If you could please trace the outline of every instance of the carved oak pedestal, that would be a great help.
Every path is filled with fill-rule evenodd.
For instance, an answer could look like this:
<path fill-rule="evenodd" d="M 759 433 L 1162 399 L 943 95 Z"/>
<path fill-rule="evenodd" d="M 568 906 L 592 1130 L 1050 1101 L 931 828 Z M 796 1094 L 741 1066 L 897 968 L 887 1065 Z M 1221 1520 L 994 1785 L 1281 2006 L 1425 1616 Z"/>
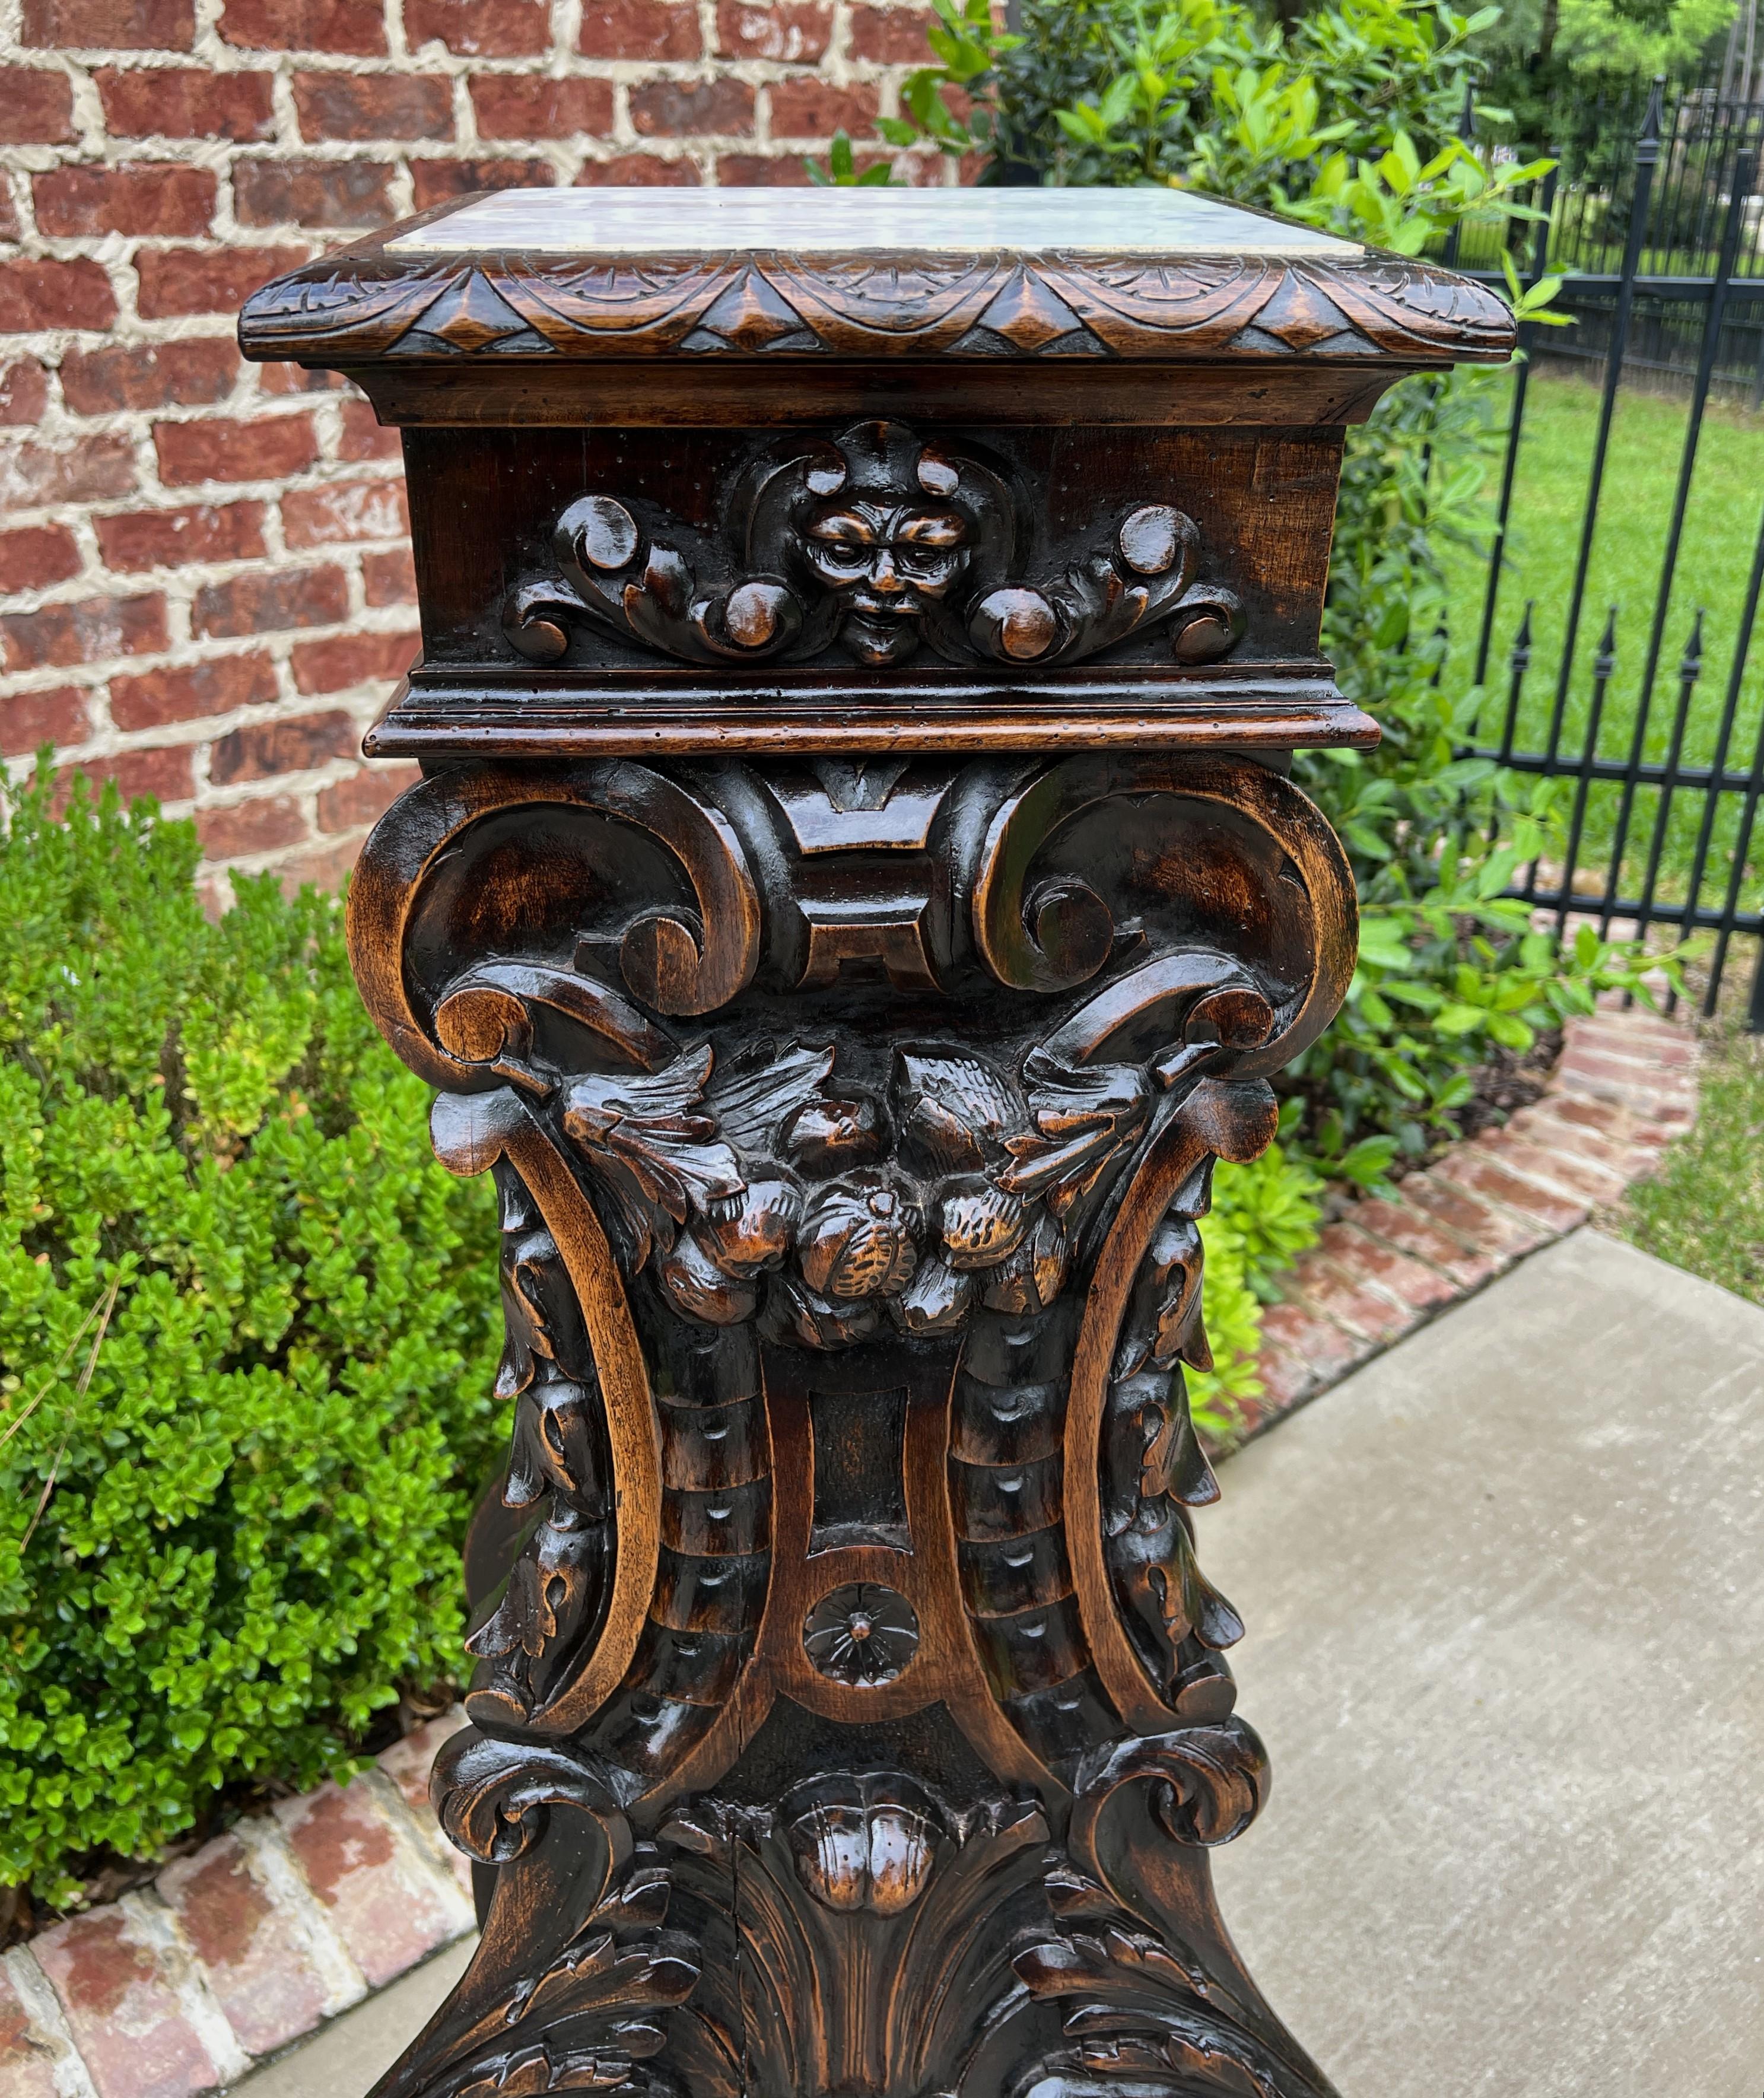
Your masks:
<path fill-rule="evenodd" d="M 1335 1013 L 1354 959 L 1354 888 L 1332 832 L 1281 771 L 1296 746 L 1373 740 L 1315 653 L 1343 428 L 1403 372 L 1507 351 L 1505 309 L 1461 279 L 1169 193 L 512 193 L 443 211 L 276 282 L 246 310 L 248 350 L 346 371 L 406 433 L 424 653 L 368 747 L 424 766 L 366 846 L 350 902 L 362 991 L 397 1054 L 434 1086 L 439 1155 L 499 1190 L 511 1455 L 467 1547 L 478 1673 L 434 1781 L 444 1825 L 494 1881 L 481 1947 L 454 1995 L 380 2087 L 385 2098 L 586 2091 L 906 2098 L 1314 2098 L 1327 2087 L 1257 1994 L 1214 1910 L 1206 1853 L 1255 1815 L 1267 1771 L 1222 1657 L 1242 1626 L 1196 1562 L 1190 1512 L 1218 1491 L 1187 1413 L 1183 1365 L 1205 1367 L 1200 1230 L 1214 1160 L 1254 1158 L 1275 1127 L 1270 1079 Z"/>

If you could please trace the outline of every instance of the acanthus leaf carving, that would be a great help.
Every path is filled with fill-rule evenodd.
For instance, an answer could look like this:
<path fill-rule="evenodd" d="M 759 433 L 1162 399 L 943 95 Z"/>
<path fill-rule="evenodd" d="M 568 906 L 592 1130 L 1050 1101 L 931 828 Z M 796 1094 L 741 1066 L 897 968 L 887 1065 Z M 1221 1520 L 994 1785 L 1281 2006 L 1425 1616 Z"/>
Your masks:
<path fill-rule="evenodd" d="M 1011 2016 L 996 1999 L 1011 1991 L 985 1926 L 996 1911 L 1033 1897 L 1049 1824 L 1038 1804 L 992 1794 L 959 1806 L 927 1782 L 884 1767 L 825 1771 L 793 1788 L 772 1806 L 744 1806 L 712 1796 L 681 1802 L 659 1832 L 682 1892 L 727 1903 L 737 1915 L 752 1963 L 744 1977 L 709 1966 L 686 2018 L 744 2029 L 749 2052 L 740 2083 L 715 2098 L 735 2098 L 735 2091 L 865 2091 L 892 2098 L 964 2089 L 980 2032 Z"/>
<path fill-rule="evenodd" d="M 654 1247 L 671 1251 L 678 1228 L 716 1202 L 739 1197 L 746 1187 L 735 1154 L 717 1134 L 714 1118 L 700 1111 L 713 1056 L 709 1049 L 682 1056 L 657 1073 L 627 1078 L 585 1078 L 571 1083 L 563 1099 L 563 1127 L 615 1197 L 634 1244 L 634 1267 L 643 1266 Z"/>
<path fill-rule="evenodd" d="M 477 1956 L 462 1988 L 463 2015 L 431 2024 L 376 2089 L 389 2098 L 487 2098 L 491 2092 L 531 2098 L 565 2091 L 672 2092 L 674 2079 L 643 2070 L 665 2047 L 665 2017 L 690 1998 L 700 1981 L 702 1954 L 687 1933 L 667 1929 L 670 1876 L 652 1845 L 638 1844 L 600 1772 L 563 1749 L 494 1738 L 470 1727 L 446 1742 L 437 1757 L 431 1787 L 444 1829 L 471 1856 L 499 1867 L 498 1886 Z M 556 1808 L 571 1809 L 572 1840 L 560 1844 L 550 1818 Z"/>
<path fill-rule="evenodd" d="M 1240 1968 L 1219 1956 L 1220 1933 L 1201 1850 L 1236 1836 L 1257 1811 L 1266 1789 L 1266 1761 L 1258 1739 L 1240 1719 L 1101 1746 L 1079 1765 L 1067 1850 L 1050 1859 L 1044 1890 L 1053 1929 L 1020 1946 L 1012 1966 L 1032 1999 L 1062 2008 L 1065 2047 L 1020 2071 L 1014 2087 L 1025 2098 L 1097 2098 L 1126 2091 L 1172 2098 L 1200 2091 L 1223 2098 L 1328 2098 L 1328 2087 L 1245 1986 Z"/>
<path fill-rule="evenodd" d="M 597 1632 L 608 1603 L 615 1539 L 613 1496 L 597 1372 L 574 1292 L 553 1235 L 540 1222 L 529 1190 L 505 1157 L 493 1165 L 502 1211 L 502 1278 L 506 1342 L 494 1389 L 516 1403 L 511 1454 L 501 1499 L 511 1511 L 540 1508 L 541 1518 L 509 1569 L 502 1592 L 465 1642 L 479 1664 L 467 1702 L 474 1721 L 523 1726 L 546 1703 L 574 1658 Z"/>

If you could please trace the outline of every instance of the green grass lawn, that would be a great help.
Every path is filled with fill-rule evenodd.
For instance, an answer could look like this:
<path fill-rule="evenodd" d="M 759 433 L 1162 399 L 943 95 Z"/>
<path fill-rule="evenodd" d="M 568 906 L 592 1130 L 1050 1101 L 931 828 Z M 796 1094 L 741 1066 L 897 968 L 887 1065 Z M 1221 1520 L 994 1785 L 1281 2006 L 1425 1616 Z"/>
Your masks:
<path fill-rule="evenodd" d="M 1554 700 L 1599 406 L 1597 386 L 1539 367 L 1529 388 L 1481 727 L 1485 741 L 1498 741 L 1507 701 L 1507 658 L 1527 599 L 1534 600 L 1532 663 L 1518 714 L 1518 748 L 1543 749 Z M 1627 390 L 1618 397 L 1560 748 L 1573 757 L 1584 750 L 1591 708 L 1593 662 L 1608 608 L 1618 608 L 1617 668 L 1605 697 L 1597 745 L 1599 756 L 1626 759 L 1630 751 L 1688 412 L 1685 402 Z M 1683 761 L 1706 764 L 1713 757 L 1764 500 L 1764 417 L 1712 406 L 1705 417 L 1648 718 L 1644 755 L 1655 762 L 1666 757 L 1679 696 L 1678 667 L 1698 608 L 1705 612 L 1702 665 L 1685 729 Z M 1468 553 L 1451 556 L 1453 658 L 1447 674 L 1456 690 L 1470 687 L 1487 564 Z M 1667 813 L 1659 893 L 1682 899 L 1703 813 L 1703 795 L 1680 790 Z M 1753 636 L 1727 765 L 1742 771 L 1753 762 L 1764 702 L 1764 633 Z M 1638 893 L 1659 814 L 1660 792 L 1643 787 L 1637 795 L 1626 856 L 1626 893 Z M 1580 862 L 1603 866 L 1613 839 L 1621 787 L 1594 783 Z M 1736 834 L 1739 797 L 1727 797 L 1719 817 L 1704 901 L 1719 902 Z M 1764 836 L 1754 835 L 1744 895 L 1749 904 L 1758 898 Z"/>
<path fill-rule="evenodd" d="M 1638 1247 L 1758 1303 L 1764 1304 L 1764 1039 L 1739 1035 L 1714 1044 L 1704 1073 L 1699 1120 L 1692 1133 L 1670 1148 L 1658 1177 L 1635 1187 L 1613 1221 L 1621 1234 Z"/>

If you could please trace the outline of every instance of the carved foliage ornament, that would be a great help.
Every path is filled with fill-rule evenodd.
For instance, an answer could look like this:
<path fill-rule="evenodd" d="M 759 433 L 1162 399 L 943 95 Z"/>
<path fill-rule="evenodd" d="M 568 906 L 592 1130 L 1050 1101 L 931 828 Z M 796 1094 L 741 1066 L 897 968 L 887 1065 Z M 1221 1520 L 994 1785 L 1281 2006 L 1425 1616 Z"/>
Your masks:
<path fill-rule="evenodd" d="M 1187 1034 L 1149 1064 L 1071 1061 L 1082 1016 L 1028 1054 L 1018 1078 L 974 1054 L 931 1047 L 898 1050 L 886 1102 L 839 1082 L 832 1047 L 758 1042 L 724 1072 L 709 1047 L 683 1051 L 656 1073 L 581 1076 L 564 1085 L 560 1124 L 586 1174 L 601 1187 L 632 1272 L 649 1269 L 675 1311 L 718 1327 L 751 1319 L 764 1299 L 766 1331 L 812 1350 L 843 1349 L 892 1325 L 919 1338 L 959 1332 L 978 1306 L 1018 1314 L 1047 1308 L 1064 1288 L 1076 1234 L 1111 1181 L 1162 1118 L 1159 1104 L 1218 1059 L 1260 1045 L 1274 1029 L 1275 1009 L 1238 966 L 1199 951 L 1155 966 L 1158 985 L 1186 977 Z M 1183 1275 L 1198 1262 L 1191 1231 L 1161 1256 L 1159 1288 L 1181 1302 L 1130 1356 L 1129 1368 L 1172 1359 L 1197 1304 Z"/>
<path fill-rule="evenodd" d="M 437 1086 L 436 1149 L 455 1171 L 494 1170 L 501 1197 L 507 1341 L 497 1388 L 516 1409 L 498 1579 L 475 1598 L 473 1724 L 438 1760 L 435 1796 L 449 1834 L 498 1874 L 481 1948 L 459 1992 L 380 2087 L 380 2098 L 531 2098 L 567 2090 L 674 2098 L 1327 2098 L 1227 1951 L 1201 1854 L 1256 1812 L 1266 1777 L 1222 1654 L 1242 1626 L 1198 1567 L 1189 1512 L 1218 1491 L 1189 1416 L 1183 1368 L 1205 1366 L 1200 1230 L 1213 1158 L 1256 1156 L 1276 1120 L 1264 1075 L 1327 1020 L 1350 967 L 1351 879 L 1316 814 L 1288 783 L 1245 762 L 1215 758 L 888 770 L 861 793 L 840 771 L 764 797 L 750 768 L 681 778 L 630 764 L 531 774 L 467 767 L 419 787 L 375 834 L 351 898 L 351 941 L 376 1018 Z M 943 867 L 962 906 L 965 963 L 946 945 L 908 1028 L 855 1027 L 763 955 L 785 877 L 766 809 L 788 805 L 825 862 L 880 887 L 930 821 L 913 797 L 946 803 Z M 422 978 L 423 894 L 470 876 L 484 819 L 550 803 L 591 829 L 639 827 L 678 859 L 680 888 L 627 923 L 555 849 L 502 873 L 541 919 L 577 930 L 573 954 L 459 955 Z M 1119 862 L 1063 841 L 1073 819 L 1171 796 L 1183 810 L 1156 884 L 1121 889 Z M 1273 884 L 1305 899 L 1309 959 L 1194 919 L 1200 884 L 1259 925 Z M 820 1489 L 858 1474 L 901 1518 L 854 1524 Z M 808 1714 L 854 1730 L 807 1762 L 788 1731 Z M 1172 907 L 1163 884 L 1193 866 L 1197 885 Z"/>
<path fill-rule="evenodd" d="M 807 661 L 836 645 L 872 669 L 903 664 L 927 645 L 950 664 L 1060 667 L 1162 625 L 1177 663 L 1200 664 L 1226 654 L 1244 632 L 1243 608 L 1231 590 L 1195 581 L 1200 536 L 1191 519 L 1167 504 L 1143 503 L 1120 519 L 1108 542 L 1058 574 L 1032 581 L 1020 572 L 1028 515 L 1004 465 L 922 438 L 901 422 L 872 421 L 756 459 L 739 481 L 728 519 L 729 551 L 739 577 L 726 588 L 702 590 L 684 551 L 693 534 L 669 518 L 644 524 L 616 494 L 592 492 L 569 505 L 555 523 L 552 547 L 560 574 L 521 584 L 505 607 L 505 630 L 514 647 L 535 662 L 556 661 L 568 650 L 569 624 L 578 619 L 634 644 L 700 665 Z"/>
<path fill-rule="evenodd" d="M 1511 309 L 1492 291 L 1424 262 L 1373 253 L 1347 265 L 1240 255 L 1157 263 L 1134 258 L 881 259 L 810 269 L 782 256 L 726 261 L 506 257 L 441 261 L 334 256 L 284 275 L 252 296 L 241 318 L 241 341 L 253 357 L 313 360 L 450 356 L 631 358 L 684 352 L 713 357 L 810 355 L 863 358 L 1108 357 L 1140 360 L 1250 357 L 1398 358 L 1500 362 L 1510 355 L 1516 329 Z"/>

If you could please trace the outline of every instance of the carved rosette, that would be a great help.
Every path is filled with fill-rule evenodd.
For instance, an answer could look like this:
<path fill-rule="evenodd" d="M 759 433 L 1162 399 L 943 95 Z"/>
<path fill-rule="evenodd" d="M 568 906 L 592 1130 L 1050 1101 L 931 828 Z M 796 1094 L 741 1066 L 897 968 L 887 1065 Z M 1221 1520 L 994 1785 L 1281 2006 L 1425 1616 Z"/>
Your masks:
<path fill-rule="evenodd" d="M 1204 1853 L 1254 1814 L 1266 1779 L 1222 1656 L 1242 1626 L 1196 1563 L 1190 1512 L 1218 1492 L 1188 1415 L 1183 1367 L 1206 1365 L 1200 1231 L 1215 1159 L 1253 1157 L 1274 1133 L 1270 1078 L 1333 1016 L 1353 964 L 1353 885 L 1327 827 L 1293 788 L 1249 761 L 1214 757 L 568 766 L 445 770 L 407 792 L 373 835 L 351 893 L 351 942 L 365 994 L 388 1041 L 437 1089 L 436 1144 L 454 1170 L 494 1172 L 502 1203 L 507 1344 L 497 1389 L 515 1410 L 493 1580 L 476 1604 L 470 1732 L 437 1773 L 443 1820 L 498 1876 L 483 1945 L 456 2001 L 385 2081 L 386 2098 L 586 2088 L 744 2093 L 1240 2093 L 1318 2098 L 1327 2088 L 1260 2001 L 1213 1912 Z M 951 631 L 986 630 L 1012 533 L 971 460 L 915 450 L 888 427 L 780 462 L 755 505 L 860 548 L 867 459 L 964 518 L 970 562 L 942 599 Z M 609 506 L 576 525 L 632 583 L 590 610 L 634 620 L 658 542 Z M 1193 550 L 1174 512 L 1124 520 L 1117 551 L 1160 560 L 1179 605 Z M 690 610 L 691 634 L 735 634 L 758 600 Z M 804 636 L 832 617 L 806 587 L 774 630 Z"/>

